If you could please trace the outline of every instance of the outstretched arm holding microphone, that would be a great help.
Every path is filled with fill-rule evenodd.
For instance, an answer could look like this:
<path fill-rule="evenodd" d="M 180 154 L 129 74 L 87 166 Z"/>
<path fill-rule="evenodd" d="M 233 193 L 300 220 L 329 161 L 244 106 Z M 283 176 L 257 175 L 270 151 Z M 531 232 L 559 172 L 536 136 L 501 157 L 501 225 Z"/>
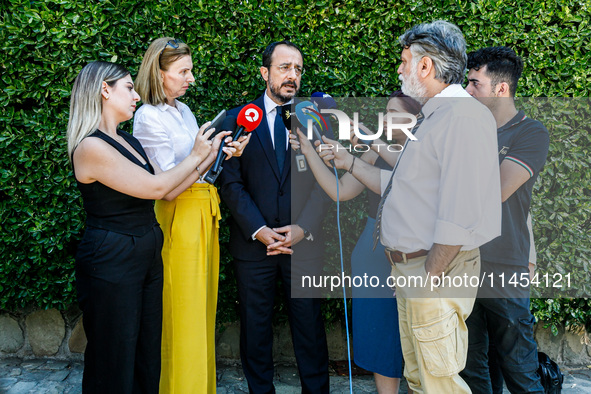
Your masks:
<path fill-rule="evenodd" d="M 305 102 L 296 105 L 296 113 L 301 124 L 307 126 L 311 121 L 314 134 L 314 143 L 318 148 L 320 158 L 329 166 L 347 170 L 349 174 L 344 174 L 339 181 L 339 197 L 341 201 L 347 200 L 355 197 L 367 186 L 374 192 L 380 194 L 380 169 L 376 169 L 374 165 L 378 159 L 378 155 L 383 161 L 380 165 L 381 169 L 393 168 L 401 152 L 386 149 L 387 144 L 380 139 L 370 140 L 362 140 L 352 130 L 350 139 L 353 147 L 362 144 L 368 144 L 372 147 L 360 157 L 355 156 L 338 142 L 319 135 L 318 128 L 323 124 L 317 120 L 321 117 L 316 104 Z M 299 149 L 301 143 L 302 149 L 318 182 L 332 199 L 336 201 L 336 186 L 333 173 L 320 164 L 311 143 L 301 131 L 297 131 L 289 136 L 293 149 Z M 411 98 L 397 91 L 390 96 L 386 109 L 390 116 L 395 113 L 408 113 L 415 114 L 420 111 L 420 104 Z M 336 108 L 336 103 L 328 94 L 315 93 L 311 99 L 315 100 L 314 95 L 322 95 L 323 99 L 315 98 L 318 106 L 324 108 Z M 392 129 L 393 142 L 403 144 L 407 136 L 402 130 Z M 361 134 L 372 135 L 371 131 L 362 124 L 358 124 Z M 386 129 L 388 121 L 384 118 L 384 129 Z M 320 105 L 327 102 L 330 104 Z"/>
<path fill-rule="evenodd" d="M 345 169 L 359 181 L 375 193 L 381 194 L 380 185 L 381 173 L 380 169 L 362 160 L 356 160 L 356 157 L 353 155 L 337 141 L 323 136 L 324 148 L 321 149 L 320 155 L 325 162 L 333 162 L 335 167 L 339 169 Z"/>
<path fill-rule="evenodd" d="M 293 134 L 290 135 L 290 141 L 293 149 L 301 148 L 301 152 L 305 155 L 309 166 L 313 173 L 317 181 L 330 198 L 336 201 L 337 197 L 337 186 L 335 182 L 335 176 L 333 171 L 329 170 L 323 161 L 322 158 L 328 154 L 333 158 L 332 150 L 325 144 L 315 141 L 315 144 L 320 151 L 318 155 L 312 144 L 300 130 L 296 130 L 299 139 Z M 360 182 L 350 173 L 346 173 L 342 177 L 338 179 L 339 185 L 339 199 L 342 201 L 350 200 L 360 194 L 365 188 L 364 184 Z M 369 163 L 373 164 L 377 158 L 377 153 L 370 151 L 363 154 L 360 159 Z"/>

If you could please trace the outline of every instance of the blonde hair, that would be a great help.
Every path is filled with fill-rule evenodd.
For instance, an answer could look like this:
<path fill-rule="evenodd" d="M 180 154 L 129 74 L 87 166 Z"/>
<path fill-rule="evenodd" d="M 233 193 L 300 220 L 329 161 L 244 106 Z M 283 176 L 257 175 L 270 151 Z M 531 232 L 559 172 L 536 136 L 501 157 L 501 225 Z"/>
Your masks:
<path fill-rule="evenodd" d="M 113 88 L 118 80 L 130 74 L 128 70 L 120 65 L 112 63 L 100 61 L 96 61 L 88 64 L 79 73 L 74 82 L 71 95 L 69 119 L 66 136 L 68 145 L 68 153 L 70 160 L 72 160 L 73 152 L 82 140 L 98 128 L 101 119 L 102 111 L 102 99 L 101 90 L 103 81 Z"/>
<path fill-rule="evenodd" d="M 190 47 L 184 43 L 171 37 L 163 37 L 153 41 L 148 48 L 143 58 L 136 80 L 135 87 L 143 102 L 152 105 L 158 105 L 166 102 L 166 97 L 163 86 L 163 83 L 160 71 L 167 71 L 170 65 L 181 57 L 191 55 Z M 173 43 L 179 47 L 174 48 L 169 42 Z"/>

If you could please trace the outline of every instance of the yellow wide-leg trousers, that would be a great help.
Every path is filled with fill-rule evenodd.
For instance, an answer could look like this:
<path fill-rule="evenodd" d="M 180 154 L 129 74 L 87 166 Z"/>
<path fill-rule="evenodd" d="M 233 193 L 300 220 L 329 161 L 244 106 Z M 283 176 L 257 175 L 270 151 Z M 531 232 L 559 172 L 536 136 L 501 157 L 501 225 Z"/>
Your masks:
<path fill-rule="evenodd" d="M 156 215 L 164 234 L 164 242 L 162 252 L 164 271 L 163 302 L 162 363 L 160 383 L 160 393 L 197 394 L 216 393 L 215 347 L 215 323 L 217 302 L 219 267 L 219 244 L 218 235 L 220 214 L 218 193 L 214 186 L 202 183 L 193 185 L 172 201 L 157 201 L 155 207 Z"/>

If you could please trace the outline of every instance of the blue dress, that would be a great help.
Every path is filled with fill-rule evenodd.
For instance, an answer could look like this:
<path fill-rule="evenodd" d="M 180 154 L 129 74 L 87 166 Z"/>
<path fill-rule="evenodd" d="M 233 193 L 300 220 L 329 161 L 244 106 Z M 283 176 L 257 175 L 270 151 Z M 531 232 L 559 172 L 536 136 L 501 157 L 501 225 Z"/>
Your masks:
<path fill-rule="evenodd" d="M 354 288 L 352 303 L 352 327 L 354 362 L 360 367 L 390 378 L 400 378 L 402 374 L 402 363 L 403 359 L 400 340 L 397 305 L 393 290 L 387 286 L 386 281 L 391 271 L 391 267 L 384 253 L 384 246 L 379 243 L 373 251 L 373 232 L 376 220 L 369 215 L 366 225 L 354 249 L 351 259 L 352 275 L 363 277 L 366 273 L 369 280 L 373 276 L 378 276 L 380 285 L 376 288 Z M 369 213 L 375 217 L 380 198 L 377 194 L 369 192 Z M 376 165 L 384 168 L 384 163 L 380 158 Z"/>

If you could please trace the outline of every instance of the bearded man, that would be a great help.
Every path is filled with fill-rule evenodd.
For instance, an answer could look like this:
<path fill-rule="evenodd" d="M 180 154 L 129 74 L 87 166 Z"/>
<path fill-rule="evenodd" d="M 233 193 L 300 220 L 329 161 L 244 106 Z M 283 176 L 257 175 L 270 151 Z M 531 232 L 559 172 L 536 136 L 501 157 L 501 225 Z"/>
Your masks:
<path fill-rule="evenodd" d="M 386 247 L 386 253 L 393 267 L 392 274 L 396 288 L 402 349 L 405 362 L 405 375 L 410 389 L 417 393 L 470 393 L 470 389 L 458 374 L 466 364 L 468 333 L 465 322 L 473 308 L 480 272 L 479 246 L 498 236 L 501 229 L 501 207 L 495 119 L 487 108 L 469 95 L 462 87 L 467 60 L 465 39 L 458 27 L 444 20 L 413 26 L 398 39 L 402 47 L 401 64 L 398 69 L 403 92 L 423 104 L 422 110 L 412 131 L 417 141 L 408 139 L 392 171 L 381 170 L 360 160 L 353 162 L 353 156 L 334 141 L 325 140 L 335 145 L 332 158 L 338 168 L 347 169 L 358 179 L 371 189 L 382 194 L 375 235 Z"/>
<path fill-rule="evenodd" d="M 251 144 L 241 157 L 235 157 L 227 161 L 220 175 L 220 193 L 231 212 L 229 250 L 233 257 L 237 283 L 240 315 L 240 352 L 243 370 L 251 393 L 274 393 L 273 337 L 272 326 L 273 309 L 278 281 L 282 283 L 288 307 L 288 315 L 297 365 L 303 393 L 329 393 L 328 356 L 326 336 L 320 308 L 320 299 L 303 297 L 297 290 L 298 270 L 312 272 L 322 265 L 322 222 L 329 200 L 316 183 L 312 172 L 291 171 L 296 168 L 295 157 L 288 145 L 288 133 L 281 116 L 282 106 L 291 104 L 299 89 L 303 72 L 303 56 L 299 47 L 288 41 L 270 43 L 263 52 L 260 73 L 266 84 L 265 93 L 252 102 L 263 110 L 262 122 L 252 133 Z M 228 115 L 237 115 L 243 106 L 228 111 Z"/>

